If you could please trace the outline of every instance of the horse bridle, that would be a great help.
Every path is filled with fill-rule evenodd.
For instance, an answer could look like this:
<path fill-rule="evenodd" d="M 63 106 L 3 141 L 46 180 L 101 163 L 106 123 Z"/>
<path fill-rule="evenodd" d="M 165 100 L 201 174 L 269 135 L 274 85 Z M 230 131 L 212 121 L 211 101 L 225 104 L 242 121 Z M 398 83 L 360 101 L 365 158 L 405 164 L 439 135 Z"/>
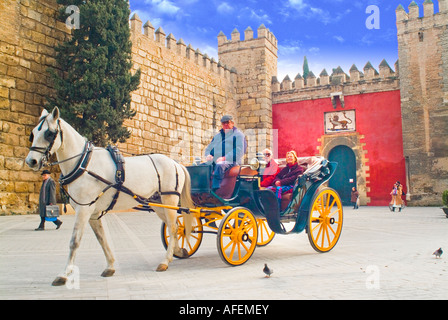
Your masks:
<path fill-rule="evenodd" d="M 60 125 L 59 118 L 57 121 L 57 127 L 56 131 L 52 131 L 48 128 L 44 133 L 44 138 L 49 144 L 46 148 L 44 147 L 37 147 L 33 146 L 29 147 L 30 151 L 34 151 L 43 154 L 43 158 L 42 158 L 44 166 L 46 162 L 48 162 L 51 156 L 51 150 L 54 144 L 59 133 L 60 133 L 61 139 L 61 144 L 63 141 L 63 134 Z M 41 131 L 43 124 L 46 120 L 47 116 L 44 116 L 39 119 L 40 123 L 38 127 L 38 131 Z M 34 135 L 32 131 L 28 140 L 32 143 L 34 139 Z"/>

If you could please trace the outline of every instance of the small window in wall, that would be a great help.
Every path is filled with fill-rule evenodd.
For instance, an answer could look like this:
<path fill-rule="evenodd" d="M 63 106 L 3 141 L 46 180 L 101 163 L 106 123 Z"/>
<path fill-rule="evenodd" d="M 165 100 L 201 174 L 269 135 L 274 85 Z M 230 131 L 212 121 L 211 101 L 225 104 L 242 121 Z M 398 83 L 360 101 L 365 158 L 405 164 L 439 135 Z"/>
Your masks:
<path fill-rule="evenodd" d="M 420 43 L 421 42 L 423 42 L 424 38 L 424 33 L 423 32 L 419 32 L 418 35 Z"/>
<path fill-rule="evenodd" d="M 345 107 L 345 103 L 343 93 L 341 92 L 333 92 L 335 93 L 331 93 L 330 95 L 333 107 L 336 109 L 339 104 L 343 109 Z"/>

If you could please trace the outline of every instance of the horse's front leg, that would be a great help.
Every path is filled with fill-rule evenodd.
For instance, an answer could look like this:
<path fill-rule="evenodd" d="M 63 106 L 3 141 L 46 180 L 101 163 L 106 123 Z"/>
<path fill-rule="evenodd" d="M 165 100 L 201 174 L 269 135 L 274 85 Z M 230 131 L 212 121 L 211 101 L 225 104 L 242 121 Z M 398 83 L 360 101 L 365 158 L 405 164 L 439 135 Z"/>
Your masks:
<path fill-rule="evenodd" d="M 60 286 L 65 285 L 68 278 L 73 271 L 74 267 L 74 263 L 76 252 L 80 244 L 81 239 L 85 229 L 85 227 L 91 216 L 93 209 L 89 207 L 78 207 L 76 211 L 76 219 L 70 243 L 70 250 L 67 264 L 63 273 L 54 280 L 52 284 L 54 286 Z"/>
<path fill-rule="evenodd" d="M 102 223 L 102 221 L 98 219 L 99 214 L 96 214 L 89 219 L 89 223 L 96 236 L 96 237 L 100 244 L 102 248 L 106 258 L 107 264 L 106 268 L 100 276 L 107 277 L 112 276 L 115 272 L 114 264 L 115 260 L 113 256 L 112 251 L 109 246 L 107 241 Z"/>

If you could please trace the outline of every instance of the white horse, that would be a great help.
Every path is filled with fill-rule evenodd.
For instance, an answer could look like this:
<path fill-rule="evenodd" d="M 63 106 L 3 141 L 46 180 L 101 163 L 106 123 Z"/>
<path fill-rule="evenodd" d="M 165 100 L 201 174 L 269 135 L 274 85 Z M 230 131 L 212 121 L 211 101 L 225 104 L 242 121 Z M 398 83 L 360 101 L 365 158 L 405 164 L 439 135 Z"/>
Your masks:
<path fill-rule="evenodd" d="M 66 186 L 71 199 L 70 203 L 76 211 L 76 219 L 70 244 L 70 251 L 67 264 L 63 272 L 53 281 L 53 285 L 64 285 L 68 277 L 73 271 L 76 250 L 79 246 L 87 221 L 90 224 L 104 252 L 108 267 L 103 271 L 102 276 L 107 278 L 115 273 L 113 255 L 105 237 L 100 216 L 110 205 L 116 192 L 116 188 L 110 188 L 102 194 L 107 185 L 104 180 L 115 182 L 115 176 L 117 168 L 110 154 L 105 148 L 91 148 L 90 158 L 86 170 L 80 176 Z M 149 198 L 157 192 L 162 191 L 160 198 L 162 204 L 170 206 L 178 206 L 180 201 L 181 206 L 187 208 L 194 207 L 190 192 L 191 185 L 189 174 L 185 167 L 163 155 L 156 154 L 131 157 L 125 157 L 125 181 L 123 186 L 140 196 L 144 198 Z M 30 139 L 32 143 L 26 162 L 29 167 L 36 171 L 41 169 L 48 161 L 50 156 L 55 153 L 63 176 L 71 175 L 79 166 L 80 159 L 87 155 L 87 140 L 59 116 L 59 110 L 56 106 L 50 115 L 45 109 L 41 115 L 39 123 L 33 130 Z M 153 207 L 153 211 L 166 223 L 170 238 L 165 258 L 157 267 L 157 271 L 165 271 L 173 258 L 173 253 L 181 257 L 188 257 L 186 250 L 179 248 L 177 237 L 177 210 Z M 121 191 L 113 210 L 125 210 L 136 206 L 135 198 Z M 186 237 L 190 235 L 193 218 L 188 214 L 184 214 Z M 105 180 L 95 178 L 95 175 Z"/>

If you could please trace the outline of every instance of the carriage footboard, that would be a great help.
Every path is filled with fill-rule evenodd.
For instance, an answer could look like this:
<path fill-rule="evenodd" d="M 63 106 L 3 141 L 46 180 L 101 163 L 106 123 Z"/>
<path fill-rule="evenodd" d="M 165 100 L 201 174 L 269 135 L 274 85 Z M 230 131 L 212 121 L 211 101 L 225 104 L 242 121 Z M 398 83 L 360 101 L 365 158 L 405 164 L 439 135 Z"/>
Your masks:
<path fill-rule="evenodd" d="M 280 220 L 280 212 L 279 208 L 278 199 L 272 191 L 268 190 L 258 190 L 254 192 L 254 196 L 260 209 L 265 217 L 271 230 L 277 233 L 282 234 L 287 233 L 283 226 Z"/>

